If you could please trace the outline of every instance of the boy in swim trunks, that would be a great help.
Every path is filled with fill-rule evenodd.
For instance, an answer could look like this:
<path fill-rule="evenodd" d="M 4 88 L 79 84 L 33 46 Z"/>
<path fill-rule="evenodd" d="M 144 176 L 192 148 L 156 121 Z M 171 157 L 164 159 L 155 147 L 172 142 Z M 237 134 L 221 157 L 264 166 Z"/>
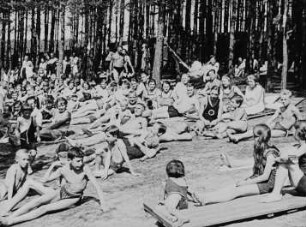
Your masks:
<path fill-rule="evenodd" d="M 11 225 L 35 219 L 47 213 L 66 209 L 76 204 L 82 199 L 83 193 L 87 186 L 88 181 L 92 182 L 98 194 L 101 208 L 104 212 L 106 209 L 102 192 L 95 178 L 88 167 L 83 164 L 83 152 L 78 148 L 71 148 L 68 153 L 68 157 L 71 161 L 62 167 L 62 162 L 53 162 L 52 167 L 61 166 L 56 171 L 52 172 L 52 168 L 49 168 L 44 181 L 51 181 L 62 177 L 65 181 L 58 190 L 49 189 L 50 192 L 32 200 L 5 218 L 0 218 L 0 223 L 6 225 Z"/>
<path fill-rule="evenodd" d="M 4 180 L 0 181 L 0 200 L 6 199 L 11 200 L 15 193 L 22 187 L 26 180 L 28 174 L 29 156 L 26 149 L 21 149 L 16 152 L 16 154 L 15 159 L 16 163 L 10 166 L 8 170 L 7 171 L 6 176 Z"/>
<path fill-rule="evenodd" d="M 128 152 L 126 144 L 123 140 L 118 138 L 119 130 L 117 126 L 112 125 L 107 128 L 105 132 L 107 145 L 102 149 L 96 152 L 96 159 L 95 161 L 96 165 L 96 169 L 95 176 L 100 177 L 104 180 L 109 176 L 115 173 L 122 168 L 123 164 L 126 162 L 128 166 L 130 173 L 135 176 L 139 176 L 141 174 L 136 173 L 130 162 L 130 160 L 127 152 Z M 101 169 L 101 165 L 102 161 L 105 168 Z"/>
<path fill-rule="evenodd" d="M 282 105 L 266 123 L 271 129 L 272 135 L 272 137 L 280 137 L 287 136 L 290 131 L 297 121 L 302 119 L 301 113 L 300 112 L 297 107 L 292 104 L 290 98 L 292 94 L 289 90 L 283 90 L 280 95 L 280 100 L 282 104 Z M 235 143 L 239 142 L 239 141 L 244 139 L 251 138 L 252 136 L 252 132 L 253 131 L 249 130 L 248 131 L 242 134 L 233 135 L 229 136 L 230 140 L 231 141 Z"/>

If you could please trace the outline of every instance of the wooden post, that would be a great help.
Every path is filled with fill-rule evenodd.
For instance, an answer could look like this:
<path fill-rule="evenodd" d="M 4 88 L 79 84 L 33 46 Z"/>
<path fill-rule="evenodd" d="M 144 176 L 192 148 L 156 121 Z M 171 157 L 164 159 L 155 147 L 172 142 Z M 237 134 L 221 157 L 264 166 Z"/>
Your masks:
<path fill-rule="evenodd" d="M 288 6 L 288 0 L 285 0 L 284 3 L 283 21 L 282 25 L 283 41 L 283 59 L 282 74 L 281 87 L 282 89 L 286 89 L 287 83 L 288 62 L 288 55 L 287 38 L 287 33 L 286 26 L 287 22 Z"/>
<path fill-rule="evenodd" d="M 163 4 L 161 1 L 159 4 L 158 23 L 158 29 L 156 41 L 155 52 L 154 58 L 153 73 L 153 77 L 156 81 L 157 84 L 160 84 L 161 74 L 162 55 L 163 47 L 163 43 L 164 39 L 163 35 L 164 25 L 163 15 L 164 11 L 163 8 Z"/>

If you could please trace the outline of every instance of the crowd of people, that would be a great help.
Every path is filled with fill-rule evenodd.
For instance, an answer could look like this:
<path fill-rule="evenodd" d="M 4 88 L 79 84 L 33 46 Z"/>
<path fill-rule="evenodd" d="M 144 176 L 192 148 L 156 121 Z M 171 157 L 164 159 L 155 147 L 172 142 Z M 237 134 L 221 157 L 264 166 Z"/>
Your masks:
<path fill-rule="evenodd" d="M 306 125 L 299 111 L 291 102 L 291 91 L 285 90 L 279 94 L 281 104 L 269 120 L 252 128 L 248 124 L 248 116 L 262 112 L 265 108 L 265 91 L 258 81 L 258 75 L 252 74 L 247 76 L 247 87 L 242 90 L 232 82 L 231 76 L 218 74 L 219 64 L 213 55 L 202 72 L 194 70 L 182 75 L 177 83 L 165 80 L 160 87 L 152 77 L 143 70 L 137 74 L 125 49 L 118 47 L 116 52 L 110 54 L 107 58 L 110 68 L 94 77 L 84 77 L 80 71 L 79 58 L 74 54 L 70 57 L 65 57 L 63 74 L 58 75 L 57 70 L 58 59 L 52 54 L 47 58 L 41 58 L 39 68 L 35 68 L 29 57 L 25 56 L 21 69 L 12 71 L 1 78 L 0 93 L 0 143 L 11 143 L 16 149 L 16 163 L 9 168 L 5 179 L 0 182 L 0 200 L 7 205 L 1 212 L 0 223 L 10 225 L 34 219 L 46 213 L 68 208 L 80 201 L 89 180 L 96 188 L 103 210 L 107 209 L 102 192 L 96 178 L 105 179 L 119 171 L 125 163 L 132 175 L 139 176 L 130 161 L 132 159 L 144 160 L 154 158 L 159 151 L 161 142 L 180 141 L 191 141 L 196 136 L 208 139 L 219 139 L 228 138 L 229 142 L 237 143 L 244 139 L 255 137 L 254 154 L 254 174 L 248 179 L 238 182 L 236 186 L 209 193 L 189 192 L 185 179 L 184 164 L 178 160 L 171 161 L 167 166 L 166 171 L 169 178 L 165 187 L 165 202 L 158 207 L 174 222 L 184 223 L 189 220 L 179 216 L 178 209 L 187 208 L 187 199 L 200 205 L 228 201 L 240 196 L 260 194 L 272 192 L 264 201 L 272 201 L 281 198 L 281 191 L 288 173 L 293 184 L 299 192 L 306 194 L 304 170 L 299 168 L 297 160 L 306 160 L 303 156 L 306 152 Z M 49 168 L 41 182 L 34 181 L 30 176 L 33 172 L 32 167 L 38 153 L 37 146 L 46 142 L 59 143 L 58 147 L 54 153 L 57 159 Z M 271 137 L 287 136 L 294 133 L 300 145 L 283 151 L 269 143 Z M 12 209 L 27 196 L 30 188 L 42 196 L 32 200 L 13 212 Z M 201 75 L 205 86 L 201 89 L 195 89 L 194 85 L 190 82 L 194 75 Z M 44 182 L 60 179 L 58 191 L 44 185 Z"/>

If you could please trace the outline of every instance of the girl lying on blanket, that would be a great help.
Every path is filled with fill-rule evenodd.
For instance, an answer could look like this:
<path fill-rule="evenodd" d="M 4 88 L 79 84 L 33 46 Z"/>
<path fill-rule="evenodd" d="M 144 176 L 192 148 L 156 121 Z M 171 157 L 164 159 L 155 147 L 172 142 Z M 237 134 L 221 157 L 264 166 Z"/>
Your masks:
<path fill-rule="evenodd" d="M 274 165 L 275 167 L 276 160 L 279 156 L 279 152 L 278 149 L 270 144 L 271 132 L 270 128 L 266 125 L 260 124 L 254 127 L 255 144 L 254 145 L 254 160 L 253 175 L 247 179 L 237 182 L 235 187 L 230 186 L 223 189 L 208 193 L 203 193 L 200 195 L 194 195 L 197 199 L 200 205 L 205 205 L 207 204 L 224 202 L 232 200 L 238 197 L 268 193 L 272 191 L 274 184 L 276 171 Z"/>
<path fill-rule="evenodd" d="M 280 100 L 282 104 L 282 105 L 266 123 L 271 129 L 272 133 L 271 132 L 272 137 L 280 137 L 287 136 L 289 132 L 293 127 L 298 120 L 301 120 L 302 117 L 300 112 L 297 107 L 292 104 L 290 98 L 292 94 L 289 90 L 283 90 L 280 95 Z M 237 143 L 241 140 L 249 138 L 253 137 L 252 136 L 252 132 L 253 131 L 249 130 L 246 132 L 241 134 L 233 135 L 229 135 L 229 138 L 231 142 Z"/>
<path fill-rule="evenodd" d="M 298 147 L 289 147 L 289 149 L 285 149 L 281 151 L 281 156 L 275 160 L 279 163 L 276 173 L 276 177 L 274 187 L 272 193 L 267 196 L 267 197 L 263 199 L 263 202 L 271 202 L 281 200 L 282 196 L 281 190 L 285 184 L 286 180 L 288 176 L 292 186 L 294 186 L 296 191 L 302 196 L 306 196 L 306 177 L 305 173 L 306 157 L 306 121 L 299 121 L 295 126 L 296 130 L 295 134 L 295 138 L 298 142 Z"/>

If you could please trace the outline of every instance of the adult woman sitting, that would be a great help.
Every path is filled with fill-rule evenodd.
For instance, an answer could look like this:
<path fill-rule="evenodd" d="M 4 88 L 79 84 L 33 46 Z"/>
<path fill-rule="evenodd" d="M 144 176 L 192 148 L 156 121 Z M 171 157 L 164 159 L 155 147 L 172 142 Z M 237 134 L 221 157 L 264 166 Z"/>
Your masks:
<path fill-rule="evenodd" d="M 247 85 L 244 97 L 245 98 L 242 107 L 244 107 L 248 115 L 259 113 L 265 109 L 264 100 L 265 91 L 263 87 L 258 83 L 258 77 L 254 75 L 250 75 L 247 77 L 247 81 L 248 85 Z"/>

